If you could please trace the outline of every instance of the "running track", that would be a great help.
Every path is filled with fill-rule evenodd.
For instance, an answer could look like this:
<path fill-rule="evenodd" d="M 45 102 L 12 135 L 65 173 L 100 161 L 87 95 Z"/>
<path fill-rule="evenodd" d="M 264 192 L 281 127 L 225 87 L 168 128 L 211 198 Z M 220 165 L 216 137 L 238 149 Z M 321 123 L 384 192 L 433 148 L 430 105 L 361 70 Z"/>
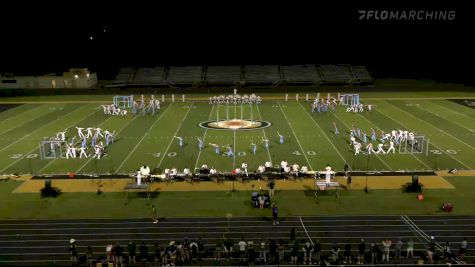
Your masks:
<path fill-rule="evenodd" d="M 233 217 L 229 221 L 225 218 L 164 218 L 157 224 L 152 224 L 150 219 L 131 219 L 45 220 L 0 220 L 0 266 L 9 266 L 27 265 L 34 266 L 70 266 L 68 247 L 70 237 L 77 240 L 79 255 L 83 255 L 87 246 L 92 246 L 96 256 L 105 255 L 105 246 L 109 241 L 113 244 L 119 242 L 126 252 L 127 243 L 132 240 L 139 246 L 143 240 L 149 248 L 149 253 L 154 252 L 152 247 L 157 241 L 160 246 L 166 246 L 171 240 L 180 241 L 187 237 L 191 240 L 200 237 L 205 241 L 206 249 L 213 248 L 215 243 L 228 231 L 235 244 L 243 237 L 246 241 L 253 240 L 256 244 L 261 238 L 277 240 L 281 238 L 287 241 L 292 227 L 296 228 L 297 240 L 319 239 L 323 246 L 323 254 L 327 254 L 333 242 L 340 242 L 342 249 L 345 242 L 351 241 L 355 256 L 359 239 L 364 238 L 368 244 L 374 242 L 380 243 L 385 238 L 389 238 L 395 243 L 400 236 L 405 243 L 410 238 L 414 238 L 416 254 L 418 250 L 422 251 L 428 236 L 435 235 L 437 243 L 443 246 L 445 241 L 449 241 L 453 250 L 458 250 L 458 245 L 465 236 L 469 242 L 469 248 L 465 262 L 472 263 L 474 259 L 475 216 L 321 216 L 283 217 L 279 225 L 273 226 L 269 218 L 255 217 Z"/>

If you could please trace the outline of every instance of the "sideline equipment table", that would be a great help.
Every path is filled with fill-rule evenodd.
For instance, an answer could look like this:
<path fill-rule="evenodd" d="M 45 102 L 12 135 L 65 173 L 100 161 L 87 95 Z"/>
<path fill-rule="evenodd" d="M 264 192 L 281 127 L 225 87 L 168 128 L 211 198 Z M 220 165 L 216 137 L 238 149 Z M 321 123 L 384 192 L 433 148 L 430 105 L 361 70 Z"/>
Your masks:
<path fill-rule="evenodd" d="M 151 183 L 147 182 L 143 183 L 142 182 L 139 186 L 137 183 L 127 183 L 124 189 L 125 193 L 125 202 L 127 205 L 128 201 L 128 195 L 129 191 L 135 190 L 141 192 L 145 192 L 147 195 L 147 199 L 151 198 L 150 197 L 150 189 Z"/>

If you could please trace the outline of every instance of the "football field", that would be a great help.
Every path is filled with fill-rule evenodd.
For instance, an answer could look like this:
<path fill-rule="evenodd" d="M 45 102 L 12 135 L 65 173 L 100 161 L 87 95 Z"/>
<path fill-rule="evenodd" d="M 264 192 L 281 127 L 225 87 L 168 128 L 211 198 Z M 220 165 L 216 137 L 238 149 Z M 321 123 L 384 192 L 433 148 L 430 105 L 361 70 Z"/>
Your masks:
<path fill-rule="evenodd" d="M 385 100 L 366 100 L 362 98 L 362 102 L 373 106 L 373 112 L 347 113 L 344 106 L 339 106 L 335 112 L 311 113 L 310 102 L 302 101 L 265 100 L 259 105 L 213 105 L 203 101 L 165 102 L 155 116 L 145 115 L 110 116 L 104 114 L 98 103 L 33 103 L 14 105 L 1 105 L 7 107 L 0 115 L 0 174 L 61 174 L 71 172 L 79 174 L 102 173 L 133 173 L 142 165 L 163 169 L 176 167 L 180 171 L 184 168 L 195 169 L 205 164 L 218 170 L 228 172 L 246 162 L 250 171 L 270 160 L 276 166 L 284 159 L 290 164 L 306 165 L 309 170 L 322 170 L 328 163 L 336 170 L 342 170 L 346 162 L 355 171 L 405 171 L 451 169 L 475 169 L 475 109 L 450 100 L 435 99 Z M 48 160 L 40 158 L 39 143 L 45 137 L 55 136 L 57 132 L 67 129 L 67 137 L 77 136 L 76 127 L 98 127 L 111 132 L 116 131 L 115 142 L 107 147 L 106 154 L 102 159 L 65 159 L 61 158 Z M 398 145 L 394 154 L 367 155 L 364 147 L 362 153 L 355 156 L 353 149 L 349 144 L 349 130 L 354 125 L 370 136 L 372 127 L 380 140 L 382 130 L 387 133 L 392 130 L 406 129 L 426 138 L 429 146 L 420 153 L 400 153 Z M 270 122 L 270 127 L 251 130 L 224 130 L 206 129 L 199 126 L 201 122 L 227 118 L 243 118 Z M 236 157 L 224 156 L 227 145 L 232 146 Z M 199 151 L 197 137 L 204 138 L 204 150 Z M 221 145 L 220 155 L 216 154 L 210 143 Z M 174 136 L 184 137 L 185 145 L 181 148 Z M 262 138 L 270 139 L 269 149 L 265 148 Z M 277 132 L 284 135 L 284 144 L 280 144 Z M 253 154 L 251 142 L 257 143 L 257 153 Z M 337 124 L 340 134 L 335 136 L 333 122 Z M 375 149 L 378 142 L 373 142 Z"/>

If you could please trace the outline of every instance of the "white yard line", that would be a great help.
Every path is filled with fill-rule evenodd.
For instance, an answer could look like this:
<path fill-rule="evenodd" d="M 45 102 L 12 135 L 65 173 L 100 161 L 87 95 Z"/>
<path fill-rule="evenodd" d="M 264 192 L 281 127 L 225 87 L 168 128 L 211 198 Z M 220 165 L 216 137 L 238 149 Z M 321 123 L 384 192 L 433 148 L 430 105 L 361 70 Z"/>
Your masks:
<path fill-rule="evenodd" d="M 26 135 L 21 138 L 16 140 L 15 142 L 11 143 L 5 147 L 1 149 L 0 148 L 0 152 L 4 151 L 4 150 L 13 145 L 26 138 L 30 136 L 47 126 L 55 122 L 60 119 L 67 117 L 69 117 L 71 113 L 74 113 L 82 108 L 83 107 L 80 107 L 67 113 L 66 116 L 59 116 L 55 119 L 46 124 L 38 128 L 34 131 Z"/>
<path fill-rule="evenodd" d="M 129 124 L 141 115 L 135 115 L 135 117 L 125 124 L 117 133 L 117 135 L 121 133 L 124 129 L 126 129 Z M 78 170 L 77 169 L 75 173 L 77 173 L 81 171 L 93 158 L 91 156 Z M 167 108 L 168 110 L 168 107 Z"/>
<path fill-rule="evenodd" d="M 344 162 L 346 163 L 347 161 L 342 155 L 339 151 L 331 141 L 324 131 L 323 130 L 318 124 L 310 115 L 300 102 L 298 102 L 299 104 L 307 115 L 321 131 L 329 143 L 330 144 L 331 144 L 334 149 Z"/>
<path fill-rule="evenodd" d="M 162 112 L 154 122 L 145 133 L 139 141 L 132 150 L 121 163 L 117 168 L 116 171 L 117 172 L 122 168 L 125 163 L 136 150 L 144 139 L 148 136 L 153 127 L 158 123 L 165 113 L 169 110 L 171 105 L 173 105 L 173 102 L 166 110 Z"/>
<path fill-rule="evenodd" d="M 30 120 L 26 121 L 22 121 L 21 124 L 19 124 L 12 128 L 9 128 L 2 132 L 0 132 L 0 135 L 2 135 L 5 133 L 15 129 L 22 126 L 27 123 L 35 120 L 39 118 L 33 118 Z M 37 107 L 27 111 L 23 112 L 17 115 L 29 113 L 32 111 L 34 111 L 37 109 L 43 105 L 41 105 Z M 5 123 L 7 121 L 14 119 L 16 119 L 16 116 L 12 116 L 3 121 L 0 121 L 1 123 Z M 48 114 L 54 111 L 51 111 L 44 114 L 44 115 Z"/>
<path fill-rule="evenodd" d="M 380 157 L 378 156 L 380 155 L 376 154 L 374 155 L 388 168 L 389 168 L 390 171 L 394 171 L 393 170 L 387 163 L 387 162 Z M 344 120 L 343 120 L 337 115 L 335 114 L 337 113 L 332 113 L 333 117 L 334 116 L 344 124 L 347 129 L 351 130 L 351 128 L 346 124 Z"/>
<path fill-rule="evenodd" d="M 459 126 L 468 130 L 473 133 L 475 132 L 475 130 L 472 129 L 467 127 L 466 126 L 459 123 L 458 122 L 445 117 L 446 116 L 441 116 L 440 114 L 436 113 L 433 112 L 424 108 L 423 108 L 419 105 L 420 106 L 416 106 L 420 109 L 433 114 L 438 117 L 448 120 L 453 123 Z M 446 108 L 446 109 L 452 113 L 457 115 L 457 113 L 456 113 L 451 110 Z"/>
<path fill-rule="evenodd" d="M 257 103 L 256 106 L 259 116 L 259 118 L 262 122 L 261 112 L 260 114 L 259 106 Z M 271 154 L 270 153 L 269 148 L 266 148 L 266 149 L 268 153 L 270 163 L 271 162 L 272 162 Z M 266 133 L 265 134 L 265 129 L 262 129 L 263 133 L 265 139 L 267 140 Z"/>
<path fill-rule="evenodd" d="M 202 151 L 203 148 L 204 150 L 204 147 L 200 150 L 199 151 L 194 168 L 195 169 L 196 169 L 199 163 L 200 156 Z M 206 144 L 205 140 L 208 129 L 209 128 L 206 128 L 204 133 L 202 141 L 203 141 L 203 145 L 206 146 L 205 144 Z M 213 114 L 213 112 L 215 104 L 213 104 L 210 113 L 208 120 L 209 121 L 210 121 Z M 218 107 L 219 109 L 219 106 Z"/>
<path fill-rule="evenodd" d="M 24 159 L 24 157 L 20 157 L 20 158 L 14 161 L 5 167 L 1 170 L 0 169 L 0 173 L 2 173 L 10 167 L 17 163 L 19 161 L 23 159 Z M 34 152 L 39 148 L 37 147 L 34 148 L 28 152 L 23 155 L 28 155 Z M 76 122 L 71 125 L 72 126 L 66 127 L 68 128 L 73 127 L 76 123 Z M 91 115 L 93 114 L 95 113 L 91 113 Z M 67 116 L 69 116 L 68 114 Z"/>
<path fill-rule="evenodd" d="M 293 133 L 294 136 L 302 152 L 309 166 L 312 171 L 314 170 L 309 161 L 305 151 L 302 146 L 294 130 L 293 129 L 291 124 L 281 106 L 279 102 L 277 102 L 277 104 L 279 107 L 287 122 L 289 126 L 289 127 Z"/>
<path fill-rule="evenodd" d="M 51 164 L 57 160 L 59 158 L 56 158 L 54 159 L 49 162 L 39 170 L 38 169 L 37 173 L 40 173 Z M 112 116 L 111 116 L 105 120 L 96 127 L 101 126 L 112 118 Z M 69 127 L 73 127 L 76 123 L 72 125 Z M 80 143 L 80 139 L 81 140 L 80 138 L 77 143 Z M 95 113 L 91 114 L 92 115 Z M 30 154 L 29 152 L 28 154 Z"/>
<path fill-rule="evenodd" d="M 414 118 L 418 119 L 418 120 L 427 124 L 437 129 L 441 132 L 442 132 L 447 135 L 453 138 L 454 139 L 458 140 L 459 142 L 464 144 L 474 150 L 475 150 L 475 147 L 461 140 L 447 132 L 439 128 L 433 124 L 429 122 L 423 120 L 418 117 L 415 116 L 401 108 L 395 105 L 391 105 L 401 110 L 405 113 Z"/>
<path fill-rule="evenodd" d="M 454 157 L 450 154 L 448 153 L 444 153 L 447 155 L 464 166 L 468 169 L 474 169 L 463 162 Z M 441 151 L 445 151 L 435 145 L 433 141 L 431 144 L 437 149 Z M 403 123 L 399 121 L 394 118 L 390 118 L 395 121 L 401 125 L 405 126 L 406 127 Z M 387 116 L 383 113 L 379 111 L 378 112 L 384 115 L 389 118 L 388 116 Z M 410 115 L 412 115 L 411 113 Z"/>
<path fill-rule="evenodd" d="M 174 134 L 172 137 L 170 142 L 165 152 L 161 158 L 159 162 L 156 167 L 159 168 L 165 157 L 174 140 L 174 138 L 173 136 L 176 136 L 179 130 L 181 129 L 182 125 L 187 117 L 192 108 L 194 104 L 195 103 L 192 103 L 189 108 L 187 112 L 183 118 Z"/>
<path fill-rule="evenodd" d="M 429 169 L 431 169 L 431 167 L 426 164 L 413 154 L 411 153 L 410 155 L 412 156 L 421 163 Z M 373 123 L 366 118 L 366 117 L 360 114 L 359 115 L 363 118 L 371 124 Z M 373 124 L 375 128 L 381 131 L 382 129 L 377 126 L 375 125 L 377 124 Z M 383 115 L 387 117 L 384 113 Z M 379 113 L 383 114 L 380 112 L 379 112 Z"/>
<path fill-rule="evenodd" d="M 451 110 L 451 109 L 440 104 L 436 102 L 430 102 L 433 103 L 435 105 L 439 106 L 455 114 L 460 115 L 466 117 L 475 121 L 475 118 L 469 116 L 463 113 L 461 113 L 457 111 Z"/>

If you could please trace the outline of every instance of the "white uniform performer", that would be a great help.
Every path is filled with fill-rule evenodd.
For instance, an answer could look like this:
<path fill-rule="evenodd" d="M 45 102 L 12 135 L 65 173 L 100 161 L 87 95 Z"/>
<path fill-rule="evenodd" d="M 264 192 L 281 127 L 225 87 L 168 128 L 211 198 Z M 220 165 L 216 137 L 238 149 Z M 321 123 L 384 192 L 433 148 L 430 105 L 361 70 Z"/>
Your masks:
<path fill-rule="evenodd" d="M 325 180 L 326 184 L 330 184 L 331 180 L 331 168 L 328 164 L 325 169 Z"/>
<path fill-rule="evenodd" d="M 241 166 L 241 167 L 243 170 L 246 176 L 248 176 L 248 170 L 247 169 L 248 165 L 247 164 L 243 162 Z"/>
<path fill-rule="evenodd" d="M 287 167 L 288 164 L 287 161 L 282 161 L 281 163 L 281 167 L 283 170 L 286 166 Z"/>
<path fill-rule="evenodd" d="M 72 152 L 71 146 L 68 144 L 66 144 L 67 149 L 66 158 L 69 159 L 69 157 L 73 157 Z"/>
<path fill-rule="evenodd" d="M 95 135 L 97 135 L 97 137 L 103 137 L 103 133 L 102 135 L 101 130 L 103 129 L 99 128 L 94 128 L 95 132 Z"/>
<path fill-rule="evenodd" d="M 58 132 L 56 136 L 58 138 L 62 141 L 65 141 L 66 137 L 65 138 L 66 131 L 61 131 L 63 132 Z"/>
<path fill-rule="evenodd" d="M 217 173 L 216 168 L 215 170 L 212 166 L 210 170 L 210 175 L 213 175 Z"/>
<path fill-rule="evenodd" d="M 74 145 L 72 142 L 70 145 L 71 153 L 73 158 L 76 158 L 76 149 L 78 148 L 74 147 Z"/>
<path fill-rule="evenodd" d="M 141 184 L 141 180 L 142 176 L 140 171 L 137 171 L 137 185 L 140 186 Z"/>
<path fill-rule="evenodd" d="M 86 133 L 86 138 L 94 137 L 93 136 L 92 130 L 95 128 L 89 127 L 87 129 L 86 127 L 87 135 Z"/>
<path fill-rule="evenodd" d="M 94 158 L 100 159 L 101 155 L 101 150 L 102 150 L 100 146 L 98 145 L 96 145 L 94 149 L 95 149 L 95 153 L 93 157 Z"/>
<path fill-rule="evenodd" d="M 261 165 L 260 165 L 257 170 L 258 173 L 261 174 L 265 171 L 265 167 Z"/>
<path fill-rule="evenodd" d="M 295 176 L 298 176 L 299 169 L 299 165 L 295 163 L 292 165 L 292 171 Z"/>
<path fill-rule="evenodd" d="M 81 139 L 85 137 L 83 133 L 82 134 L 82 130 L 85 128 L 77 127 L 78 126 L 74 127 L 77 129 L 79 138 L 81 138 Z"/>
<path fill-rule="evenodd" d="M 386 153 L 383 148 L 384 145 L 381 143 L 379 144 L 378 145 L 378 150 L 374 153 L 377 154 L 381 154 L 379 153 L 385 154 L 386 154 Z"/>
<path fill-rule="evenodd" d="M 356 155 L 358 155 L 360 153 L 361 149 L 361 143 L 357 142 L 354 144 L 355 154 Z"/>
<path fill-rule="evenodd" d="M 368 152 L 368 154 L 375 153 L 377 152 L 375 151 L 374 151 L 372 143 L 368 143 L 366 147 Z"/>
<path fill-rule="evenodd" d="M 184 175 L 188 177 L 192 176 L 192 174 L 189 168 L 184 168 L 184 172 L 183 170 Z"/>
<path fill-rule="evenodd" d="M 286 165 L 284 168 L 284 173 L 289 174 L 291 169 L 290 168 L 290 167 Z"/>
<path fill-rule="evenodd" d="M 82 158 L 84 156 L 86 158 L 88 158 L 88 156 L 86 152 L 85 152 L 87 148 L 88 147 L 80 147 L 79 150 L 80 150 L 80 154 L 79 158 Z"/>
<path fill-rule="evenodd" d="M 394 141 L 391 140 L 389 143 L 390 145 L 389 149 L 386 151 L 386 155 L 387 154 L 392 150 L 394 155 L 395 151 L 394 144 Z"/>
<path fill-rule="evenodd" d="M 356 142 L 356 140 L 354 136 L 351 136 L 350 139 L 350 145 L 354 145 Z"/>

